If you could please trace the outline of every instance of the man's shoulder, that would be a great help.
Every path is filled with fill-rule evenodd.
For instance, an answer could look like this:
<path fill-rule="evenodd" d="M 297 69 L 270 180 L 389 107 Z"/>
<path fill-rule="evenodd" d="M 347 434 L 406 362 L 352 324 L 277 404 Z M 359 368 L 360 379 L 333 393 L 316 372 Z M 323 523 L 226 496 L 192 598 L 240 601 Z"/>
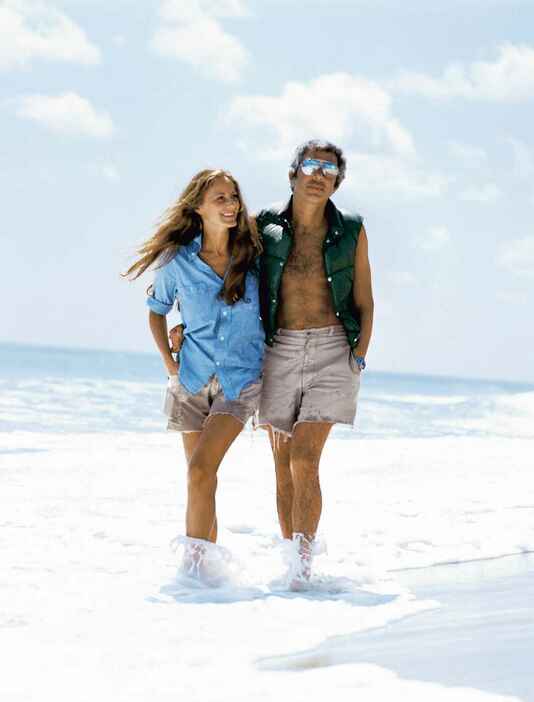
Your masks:
<path fill-rule="evenodd" d="M 259 210 L 255 215 L 258 226 L 272 221 L 276 221 L 280 220 L 284 209 L 285 204 L 282 202 L 275 202 Z"/>
<path fill-rule="evenodd" d="M 263 241 L 264 249 L 268 249 L 282 240 L 284 236 L 284 221 L 283 214 L 285 206 L 280 202 L 271 205 L 260 210 L 256 215 L 256 220 L 258 231 Z"/>
<path fill-rule="evenodd" d="M 338 213 L 344 223 L 351 224 L 358 224 L 360 227 L 363 222 L 363 217 L 360 213 L 353 210 L 349 210 L 344 208 L 336 207 Z"/>
<path fill-rule="evenodd" d="M 336 207 L 336 212 L 338 219 L 342 226 L 345 232 L 349 233 L 356 241 L 363 225 L 363 216 L 355 211 Z"/>

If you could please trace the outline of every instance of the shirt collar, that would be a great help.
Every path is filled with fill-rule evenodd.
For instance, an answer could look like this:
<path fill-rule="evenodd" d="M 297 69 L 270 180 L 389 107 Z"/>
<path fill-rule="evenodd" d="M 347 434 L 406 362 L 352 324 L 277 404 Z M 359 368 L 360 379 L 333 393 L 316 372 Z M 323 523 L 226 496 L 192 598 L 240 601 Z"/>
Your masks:
<path fill-rule="evenodd" d="M 189 254 L 192 255 L 198 254 L 201 249 L 202 245 L 202 233 L 199 231 L 198 233 L 186 247 Z"/>

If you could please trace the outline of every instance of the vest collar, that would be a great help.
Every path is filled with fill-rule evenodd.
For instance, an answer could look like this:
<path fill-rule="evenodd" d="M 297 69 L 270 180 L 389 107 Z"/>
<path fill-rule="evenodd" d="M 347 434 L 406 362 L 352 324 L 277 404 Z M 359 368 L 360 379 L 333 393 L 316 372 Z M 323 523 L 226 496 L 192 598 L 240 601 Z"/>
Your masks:
<path fill-rule="evenodd" d="M 326 204 L 325 213 L 328 224 L 328 233 L 327 237 L 338 239 L 344 234 L 344 222 L 341 214 L 330 198 Z M 281 207 L 277 213 L 278 217 L 291 223 L 292 216 L 293 196 L 291 196 L 288 202 Z"/>

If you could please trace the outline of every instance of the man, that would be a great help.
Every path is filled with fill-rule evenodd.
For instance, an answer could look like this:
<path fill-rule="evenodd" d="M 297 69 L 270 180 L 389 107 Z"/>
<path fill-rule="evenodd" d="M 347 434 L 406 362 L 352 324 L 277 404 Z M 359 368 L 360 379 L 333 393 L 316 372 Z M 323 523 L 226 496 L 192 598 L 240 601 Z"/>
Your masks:
<path fill-rule="evenodd" d="M 360 379 L 371 337 L 373 318 L 373 300 L 367 236 L 360 216 L 344 214 L 336 208 L 330 199 L 345 177 L 346 162 L 341 149 L 331 143 L 313 140 L 299 146 L 289 171 L 292 196 L 285 208 L 262 210 L 256 220 L 264 248 L 261 270 L 260 300 L 267 345 L 258 424 L 268 426 L 276 470 L 278 515 L 283 536 L 293 541 L 294 553 L 291 587 L 298 590 L 310 578 L 314 541 L 322 509 L 319 464 L 325 442 L 335 422 L 353 425 Z"/>
<path fill-rule="evenodd" d="M 276 470 L 278 515 L 283 537 L 292 541 L 293 557 L 289 575 L 291 588 L 297 590 L 305 586 L 310 577 L 315 538 L 322 508 L 319 469 L 321 455 L 332 426 L 337 423 L 352 425 L 355 418 L 358 390 L 372 331 L 374 308 L 366 231 L 359 215 L 347 215 L 336 208 L 330 199 L 345 177 L 346 161 L 340 148 L 329 142 L 310 140 L 298 148 L 288 173 L 292 195 L 284 208 L 262 210 L 256 217 L 264 248 L 261 267 L 260 301 L 267 346 L 258 423 L 268 428 Z M 171 330 L 172 348 L 180 348 L 180 331 Z"/>

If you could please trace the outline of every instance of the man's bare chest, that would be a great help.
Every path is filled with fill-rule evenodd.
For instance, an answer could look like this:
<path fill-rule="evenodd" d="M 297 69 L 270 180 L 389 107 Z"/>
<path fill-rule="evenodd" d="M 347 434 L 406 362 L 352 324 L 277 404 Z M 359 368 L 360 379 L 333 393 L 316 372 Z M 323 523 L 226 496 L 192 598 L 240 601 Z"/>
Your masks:
<path fill-rule="evenodd" d="M 284 272 L 284 277 L 297 278 L 305 279 L 310 277 L 315 278 L 324 274 L 323 242 L 324 238 L 324 234 L 322 232 L 318 234 L 295 236 L 293 243 L 286 265 Z"/>

